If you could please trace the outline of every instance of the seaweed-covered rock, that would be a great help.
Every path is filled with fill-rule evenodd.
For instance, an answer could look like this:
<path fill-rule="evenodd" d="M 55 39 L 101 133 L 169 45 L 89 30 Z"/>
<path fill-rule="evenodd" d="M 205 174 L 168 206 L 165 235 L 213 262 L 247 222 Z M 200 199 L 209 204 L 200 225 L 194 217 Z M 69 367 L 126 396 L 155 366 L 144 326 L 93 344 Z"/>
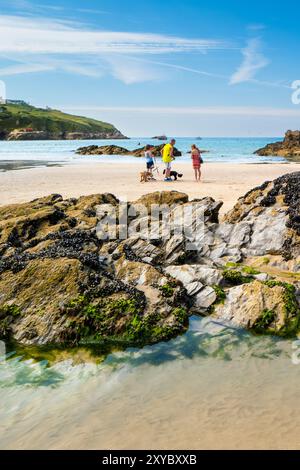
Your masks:
<path fill-rule="evenodd" d="M 123 147 L 115 145 L 105 145 L 103 146 L 91 145 L 89 146 L 81 147 L 76 150 L 76 153 L 80 155 L 118 155 L 122 156 L 125 155 L 129 155 L 133 156 L 140 157 L 144 156 L 144 153 L 146 149 L 146 146 L 141 147 L 133 150 L 129 150 Z M 151 147 L 152 152 L 155 157 L 160 157 L 162 148 L 166 144 L 162 144 Z M 175 146 L 173 152 L 174 157 L 180 157 L 182 154 Z"/>
<path fill-rule="evenodd" d="M 300 190 L 300 172 L 295 172 L 278 178 L 271 182 L 267 182 L 259 187 L 248 192 L 244 197 L 240 198 L 234 208 L 226 214 L 225 221 L 232 225 L 239 226 L 242 222 L 250 227 L 250 233 L 249 240 L 243 244 L 244 252 L 246 256 L 252 255 L 277 254 L 283 255 L 287 259 L 300 257 L 300 208 L 299 204 Z"/>
<path fill-rule="evenodd" d="M 156 157 L 160 157 L 161 156 L 161 152 L 165 144 L 159 144 L 161 145 L 152 146 L 151 149 L 152 154 Z M 130 154 L 136 156 L 136 157 L 140 157 L 144 156 L 144 153 L 146 149 L 146 146 L 140 148 L 138 148 L 132 151 L 130 151 Z M 173 155 L 174 157 L 178 157 L 182 156 L 182 154 L 175 146 L 173 149 Z"/>
<path fill-rule="evenodd" d="M 24 344 L 67 344 L 96 342 L 110 340 L 120 343 L 141 345 L 168 339 L 184 331 L 188 324 L 188 300 L 181 286 L 172 284 L 168 277 L 149 264 L 149 258 L 153 263 L 160 255 L 160 249 L 154 246 L 150 247 L 143 240 L 133 239 L 120 243 L 104 242 L 97 237 L 98 209 L 102 206 L 117 206 L 118 200 L 110 194 L 101 194 L 63 200 L 60 195 L 53 195 L 24 204 L 16 204 L 0 208 L 0 337 L 16 340 Z"/>
<path fill-rule="evenodd" d="M 94 145 L 89 145 L 91 146 L 86 146 L 78 148 L 76 151 L 77 154 L 82 155 L 129 155 L 129 151 L 125 148 L 120 146 L 114 145 L 106 145 L 102 146 Z"/>
<path fill-rule="evenodd" d="M 149 213 L 152 205 L 165 205 L 169 206 L 186 203 L 188 202 L 188 198 L 187 194 L 177 191 L 156 191 L 142 196 L 137 200 L 132 203 L 133 206 L 144 205 Z"/>
<path fill-rule="evenodd" d="M 150 193 L 125 206 L 128 210 L 128 231 L 123 231 L 125 223 L 119 212 L 119 201 L 112 194 L 101 194 L 67 199 L 55 194 L 26 203 L 0 207 L 0 337 L 28 344 L 72 344 L 109 341 L 139 346 L 170 338 L 185 331 L 188 325 L 188 317 L 193 313 L 208 315 L 212 313 L 246 328 L 283 335 L 297 333 L 299 328 L 298 288 L 300 267 L 300 225 L 299 202 L 300 173 L 293 173 L 264 184 L 247 193 L 220 223 L 218 213 L 222 203 L 209 197 L 190 201 L 187 195 L 176 191 Z M 111 211 L 116 210 L 116 230 L 113 239 L 104 237 L 100 222 Z M 156 220 L 155 231 L 149 230 L 152 205 L 168 208 L 165 214 Z M 121 228 L 124 236 L 118 239 Z"/>
<path fill-rule="evenodd" d="M 295 292 L 295 287 L 287 283 L 272 281 L 260 282 L 256 280 L 253 282 L 244 284 L 239 286 L 233 287 L 227 292 L 225 301 L 215 306 L 213 316 L 217 318 L 229 321 L 235 325 L 254 330 L 259 333 L 271 333 L 285 336 L 294 334 L 299 330 L 300 324 L 300 311 Z"/>

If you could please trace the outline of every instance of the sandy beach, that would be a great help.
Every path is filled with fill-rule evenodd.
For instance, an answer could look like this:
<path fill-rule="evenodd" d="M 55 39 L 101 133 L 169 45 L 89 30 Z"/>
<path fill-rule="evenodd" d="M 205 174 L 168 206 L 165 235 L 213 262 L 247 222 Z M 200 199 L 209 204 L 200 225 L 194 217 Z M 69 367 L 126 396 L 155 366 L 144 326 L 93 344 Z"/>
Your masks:
<path fill-rule="evenodd" d="M 298 163 L 257 164 L 205 163 L 202 168 L 203 179 L 201 183 L 196 183 L 194 179 L 193 170 L 189 162 L 176 162 L 174 169 L 183 173 L 183 179 L 170 183 L 164 182 L 162 178 L 163 167 L 160 163 L 160 173 L 156 182 L 140 183 L 139 178 L 139 172 L 144 170 L 144 160 L 132 163 L 90 162 L 79 164 L 68 164 L 63 166 L 43 167 L 10 171 L 0 173 L 0 205 L 23 202 L 53 193 L 58 193 L 65 197 L 76 197 L 95 193 L 110 192 L 121 198 L 133 200 L 146 193 L 165 190 L 178 190 L 186 193 L 192 198 L 210 196 L 224 202 L 222 213 L 224 213 L 234 205 L 238 198 L 254 187 L 267 180 L 271 180 L 283 174 L 299 171 L 300 167 Z"/>

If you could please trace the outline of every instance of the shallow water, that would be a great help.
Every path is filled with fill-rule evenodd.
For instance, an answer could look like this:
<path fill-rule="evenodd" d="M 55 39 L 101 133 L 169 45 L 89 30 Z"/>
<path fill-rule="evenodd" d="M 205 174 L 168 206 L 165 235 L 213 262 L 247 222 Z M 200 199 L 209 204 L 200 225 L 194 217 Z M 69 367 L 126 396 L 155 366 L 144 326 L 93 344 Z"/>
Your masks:
<path fill-rule="evenodd" d="M 7 171 L 26 169 L 33 168 L 37 168 L 47 166 L 60 166 L 59 163 L 51 162 L 46 161 L 48 160 L 0 160 L 0 172 Z"/>
<path fill-rule="evenodd" d="M 300 448 L 300 417 L 298 411 L 298 404 L 300 384 L 300 366 L 293 365 L 291 358 L 293 343 L 289 340 L 285 341 L 268 336 L 254 336 L 244 331 L 214 322 L 210 319 L 192 318 L 188 333 L 169 342 L 159 344 L 139 350 L 133 349 L 112 353 L 101 364 L 87 363 L 73 365 L 70 359 L 49 367 L 44 362 L 34 363 L 22 360 L 14 355 L 0 363 L 0 448 L 49 449 L 84 448 L 92 449 L 139 448 L 155 449 L 250 448 Z"/>
<path fill-rule="evenodd" d="M 78 140 L 68 141 L 64 140 L 58 141 L 0 141 L 0 162 L 3 160 L 33 160 L 70 163 L 80 163 L 90 161 L 114 161 L 130 162 L 135 161 L 135 157 L 119 156 L 80 156 L 73 153 L 78 147 L 90 145 L 108 145 L 112 144 L 121 146 L 131 150 L 147 144 L 156 145 L 162 142 L 144 137 L 138 137 L 127 140 Z M 186 153 L 190 148 L 191 144 L 196 143 L 200 149 L 204 149 L 210 151 L 202 156 L 206 162 L 243 163 L 252 163 L 275 162 L 286 161 L 282 158 L 276 157 L 260 157 L 252 154 L 253 152 L 271 142 L 282 140 L 281 138 L 272 138 L 268 137 L 260 138 L 204 138 L 201 140 L 196 140 L 192 138 L 184 138 L 182 137 L 177 139 L 176 145 L 183 153 L 182 159 L 190 161 L 190 156 Z"/>

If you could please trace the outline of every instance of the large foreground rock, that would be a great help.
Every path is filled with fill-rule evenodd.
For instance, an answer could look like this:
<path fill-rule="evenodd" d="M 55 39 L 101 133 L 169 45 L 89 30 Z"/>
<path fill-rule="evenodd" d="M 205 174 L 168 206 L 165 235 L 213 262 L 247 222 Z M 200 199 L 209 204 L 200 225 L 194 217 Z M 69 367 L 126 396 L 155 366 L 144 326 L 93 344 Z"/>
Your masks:
<path fill-rule="evenodd" d="M 278 283 L 270 281 L 265 283 L 257 281 L 256 281 L 229 289 L 226 299 L 223 303 L 216 306 L 213 315 L 216 318 L 228 321 L 236 325 L 259 332 L 266 332 L 284 335 L 296 333 L 300 326 L 299 307 L 296 298 L 294 288 L 283 283 Z"/>
<path fill-rule="evenodd" d="M 130 246 L 117 244 L 118 252 L 114 258 L 109 258 L 109 242 L 105 251 L 103 241 L 96 237 L 97 207 L 104 205 L 117 205 L 117 199 L 108 193 L 64 200 L 58 195 L 53 195 L 24 204 L 5 206 L 0 209 L 0 254 L 0 338 L 12 338 L 25 344 L 46 344 L 111 341 L 121 343 L 141 345 L 167 339 L 184 331 L 188 325 L 187 304 L 188 300 L 181 286 L 149 264 L 134 256 Z"/>
<path fill-rule="evenodd" d="M 244 256 L 252 256 L 250 255 L 262 256 L 267 254 L 276 255 L 281 255 L 287 259 L 297 259 L 300 255 L 300 208 L 299 204 L 300 196 L 300 171 L 282 176 L 270 182 L 266 182 L 259 187 L 248 192 L 244 197 L 240 198 L 234 208 L 226 214 L 225 219 L 231 229 L 240 232 L 242 229 L 248 231 L 248 235 L 239 246 Z"/>
<path fill-rule="evenodd" d="M 102 194 L 66 199 L 56 194 L 29 202 L 0 207 L 0 337 L 26 344 L 68 344 L 110 342 L 121 344 L 141 345 L 168 339 L 185 331 L 191 314 L 213 315 L 242 327 L 284 335 L 298 333 L 300 313 L 298 305 L 300 258 L 300 216 L 299 211 L 300 173 L 294 173 L 263 184 L 243 196 L 220 223 L 218 215 L 222 202 L 208 197 L 191 201 L 186 194 L 174 191 L 154 192 L 121 207 L 128 210 L 128 227 L 119 211 L 119 200 L 111 194 Z M 149 217 L 154 206 L 165 210 L 156 220 L 154 231 Z M 115 237 L 109 238 L 109 229 L 102 222 L 108 219 L 116 222 Z M 109 219 L 115 211 L 117 215 Z"/>

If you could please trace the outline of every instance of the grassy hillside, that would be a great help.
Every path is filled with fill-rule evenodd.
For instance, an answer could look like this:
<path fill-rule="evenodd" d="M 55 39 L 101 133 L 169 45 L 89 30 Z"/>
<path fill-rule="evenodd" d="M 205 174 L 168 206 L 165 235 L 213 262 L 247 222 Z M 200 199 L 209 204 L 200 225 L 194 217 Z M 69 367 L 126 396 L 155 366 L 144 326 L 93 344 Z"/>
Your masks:
<path fill-rule="evenodd" d="M 84 117 L 64 113 L 58 110 L 36 108 L 25 103 L 17 104 L 11 104 L 0 105 L 0 133 L 3 135 L 15 129 L 31 128 L 35 131 L 60 132 L 113 132 L 117 129 L 112 125 L 108 123 Z"/>

